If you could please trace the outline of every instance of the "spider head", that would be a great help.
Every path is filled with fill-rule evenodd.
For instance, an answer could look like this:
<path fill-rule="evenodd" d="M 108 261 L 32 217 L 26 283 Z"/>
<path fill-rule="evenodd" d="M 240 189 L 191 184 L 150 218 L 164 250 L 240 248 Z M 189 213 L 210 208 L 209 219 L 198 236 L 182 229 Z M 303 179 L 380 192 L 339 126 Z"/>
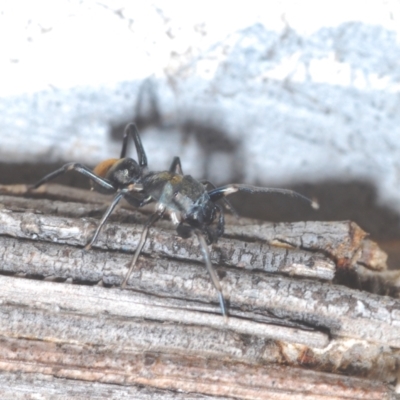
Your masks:
<path fill-rule="evenodd" d="M 206 192 L 201 196 L 194 202 L 186 216 L 185 220 L 192 226 L 197 228 L 201 228 L 209 225 L 214 221 L 216 214 L 216 206 L 211 200 Z"/>

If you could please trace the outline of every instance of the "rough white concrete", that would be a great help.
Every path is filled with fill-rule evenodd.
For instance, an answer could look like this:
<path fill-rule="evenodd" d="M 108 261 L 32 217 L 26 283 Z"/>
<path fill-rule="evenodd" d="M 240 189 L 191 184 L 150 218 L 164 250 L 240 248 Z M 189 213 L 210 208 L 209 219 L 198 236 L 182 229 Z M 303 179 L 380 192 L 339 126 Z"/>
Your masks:
<path fill-rule="evenodd" d="M 294 1 L 200 2 L 196 3 L 167 0 L 150 2 L 114 1 L 20 1 L 0 4 L 0 161 L 80 161 L 91 164 L 119 153 L 119 144 L 110 137 L 110 126 L 139 117 L 150 120 L 143 132 L 143 140 L 153 169 L 165 168 L 174 155 L 180 155 L 186 171 L 198 177 L 205 174 L 216 183 L 229 181 L 235 176 L 248 183 L 285 184 L 296 182 L 317 182 L 329 179 L 366 180 L 375 184 L 382 202 L 400 212 L 400 1 Z M 155 123 L 150 124 L 151 115 L 159 115 Z"/>

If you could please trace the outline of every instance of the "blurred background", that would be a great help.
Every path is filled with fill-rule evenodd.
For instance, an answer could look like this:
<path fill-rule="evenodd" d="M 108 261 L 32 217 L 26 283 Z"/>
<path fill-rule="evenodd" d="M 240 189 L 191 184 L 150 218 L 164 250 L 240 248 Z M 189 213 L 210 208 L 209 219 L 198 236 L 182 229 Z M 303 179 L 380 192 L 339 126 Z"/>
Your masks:
<path fill-rule="evenodd" d="M 305 1 L 188 2 L 165 0 L 136 2 L 125 0 L 116 1 L 17 0 L 0 4 L 0 184 L 31 183 L 66 162 L 78 161 L 92 167 L 101 160 L 119 156 L 123 127 L 133 120 L 139 127 L 151 170 L 167 169 L 174 155 L 180 155 L 185 173 L 220 184 L 237 182 L 293 189 L 319 200 L 321 209 L 316 213 L 297 200 L 276 195 L 232 197 L 232 201 L 243 215 L 275 221 L 308 220 L 354 220 L 388 252 L 390 268 L 400 268 L 400 1 Z M 88 187 L 86 180 L 73 173 L 63 178 L 64 183 Z"/>

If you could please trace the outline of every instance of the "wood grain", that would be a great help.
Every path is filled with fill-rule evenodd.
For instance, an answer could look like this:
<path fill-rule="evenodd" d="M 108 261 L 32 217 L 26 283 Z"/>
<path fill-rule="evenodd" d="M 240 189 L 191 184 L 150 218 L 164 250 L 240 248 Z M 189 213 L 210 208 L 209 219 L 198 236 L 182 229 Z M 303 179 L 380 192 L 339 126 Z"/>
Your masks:
<path fill-rule="evenodd" d="M 218 270 L 230 317 L 226 320 L 220 316 L 217 296 L 202 262 L 201 253 L 195 239 L 181 239 L 175 235 L 168 221 L 162 221 L 154 227 L 125 291 L 119 288 L 138 240 L 146 214 L 120 207 L 102 232 L 94 250 L 82 250 L 104 208 L 104 197 L 94 197 L 82 204 L 81 192 L 68 189 L 69 201 L 30 197 L 25 188 L 2 187 L 0 199 L 0 296 L 0 368 L 0 397 L 6 399 L 15 383 L 15 398 L 23 398 L 25 387 L 43 396 L 69 391 L 72 397 L 95 395 L 99 398 L 194 398 L 295 399 L 307 393 L 309 399 L 395 399 L 393 386 L 399 376 L 400 354 L 400 300 L 334 284 L 337 271 L 386 276 L 385 255 L 358 226 L 350 222 L 305 222 L 278 224 L 229 218 L 225 236 L 212 248 L 212 260 Z M 34 377 L 45 386 L 35 390 Z M 17 384 L 16 374 L 22 374 Z M 71 386 L 71 378 L 78 383 Z"/>

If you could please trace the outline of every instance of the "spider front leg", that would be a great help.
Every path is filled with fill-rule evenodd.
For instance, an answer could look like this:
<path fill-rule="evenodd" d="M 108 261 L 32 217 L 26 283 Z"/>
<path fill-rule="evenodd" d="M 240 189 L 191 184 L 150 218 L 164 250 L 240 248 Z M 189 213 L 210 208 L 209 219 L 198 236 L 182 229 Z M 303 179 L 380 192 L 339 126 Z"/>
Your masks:
<path fill-rule="evenodd" d="M 209 225 L 204 226 L 201 231 L 205 236 L 205 237 L 207 244 L 209 244 L 216 243 L 218 240 L 224 233 L 225 226 L 224 211 L 222 206 L 218 204 L 215 204 L 216 210 L 217 208 L 218 219 L 215 227 L 215 224 Z M 190 234 L 187 234 L 186 237 L 190 237 Z"/>
<path fill-rule="evenodd" d="M 316 209 L 320 208 L 319 207 L 318 203 L 294 191 L 286 189 L 256 187 L 256 186 L 240 184 L 230 184 L 210 190 L 208 193 L 212 201 L 214 202 L 223 198 L 226 196 L 239 192 L 246 192 L 251 194 L 258 193 L 279 193 L 285 195 L 298 198 L 310 204 L 312 208 Z"/>
<path fill-rule="evenodd" d="M 233 207 L 231 203 L 228 199 L 224 197 L 223 200 L 227 209 L 237 218 L 239 218 L 239 215 L 235 208 Z M 216 189 L 216 186 L 211 182 L 207 180 L 201 180 L 200 182 L 204 185 L 209 186 L 213 189 Z"/>
<path fill-rule="evenodd" d="M 75 171 L 89 178 L 97 184 L 104 188 L 107 192 L 114 193 L 116 189 L 110 182 L 100 177 L 95 174 L 87 167 L 82 164 L 78 163 L 69 163 L 47 175 L 33 185 L 32 185 L 30 189 L 35 189 L 47 182 L 54 179 L 59 176 L 69 171 Z"/>

